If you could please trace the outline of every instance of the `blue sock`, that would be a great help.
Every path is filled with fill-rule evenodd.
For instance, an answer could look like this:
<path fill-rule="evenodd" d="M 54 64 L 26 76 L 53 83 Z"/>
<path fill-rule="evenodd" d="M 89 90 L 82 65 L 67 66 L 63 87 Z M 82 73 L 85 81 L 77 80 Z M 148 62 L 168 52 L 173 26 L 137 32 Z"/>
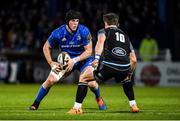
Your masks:
<path fill-rule="evenodd" d="M 49 91 L 50 88 L 46 89 L 42 86 L 40 87 L 42 88 L 40 88 L 35 100 L 40 103 L 42 99 L 46 96 Z"/>
<path fill-rule="evenodd" d="M 100 87 L 99 86 L 97 87 L 90 87 L 91 91 L 95 94 L 96 99 L 100 97 Z"/>

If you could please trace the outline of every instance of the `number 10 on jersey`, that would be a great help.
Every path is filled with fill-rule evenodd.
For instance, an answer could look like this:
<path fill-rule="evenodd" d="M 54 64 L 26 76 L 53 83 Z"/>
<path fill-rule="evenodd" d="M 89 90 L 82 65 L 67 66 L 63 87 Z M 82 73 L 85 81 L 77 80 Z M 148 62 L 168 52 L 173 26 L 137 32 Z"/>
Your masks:
<path fill-rule="evenodd" d="M 118 32 L 115 33 L 116 37 L 116 40 L 124 43 L 125 41 L 125 36 L 122 34 Z"/>

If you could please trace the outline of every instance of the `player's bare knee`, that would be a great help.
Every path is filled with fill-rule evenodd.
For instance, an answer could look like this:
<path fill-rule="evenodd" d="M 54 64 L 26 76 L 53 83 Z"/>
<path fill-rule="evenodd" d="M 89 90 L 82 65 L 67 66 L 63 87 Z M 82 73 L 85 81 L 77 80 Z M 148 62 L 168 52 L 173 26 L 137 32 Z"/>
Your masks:
<path fill-rule="evenodd" d="M 94 81 L 94 78 L 93 73 L 91 69 L 92 68 L 86 68 L 86 69 L 80 76 L 80 80 L 84 82 L 87 82 Z"/>
<path fill-rule="evenodd" d="M 97 82 L 95 81 L 90 81 L 92 82 L 88 82 L 88 86 L 91 87 L 96 87 L 97 86 Z"/>
<path fill-rule="evenodd" d="M 88 82 L 84 79 L 79 79 L 79 82 L 86 83 Z"/>
<path fill-rule="evenodd" d="M 47 80 L 49 81 L 49 83 L 51 86 L 55 84 L 57 82 L 55 80 L 51 79 Z"/>
<path fill-rule="evenodd" d="M 45 88 L 48 88 L 52 86 L 53 84 L 54 86 L 54 82 L 52 80 L 48 79 L 41 85 Z"/>
<path fill-rule="evenodd" d="M 51 86 L 55 84 L 57 82 L 53 76 L 49 75 L 49 76 L 46 81 L 47 81 L 48 85 Z"/>
<path fill-rule="evenodd" d="M 84 83 L 88 83 L 88 81 L 84 76 L 80 76 L 79 81 L 80 82 Z"/>

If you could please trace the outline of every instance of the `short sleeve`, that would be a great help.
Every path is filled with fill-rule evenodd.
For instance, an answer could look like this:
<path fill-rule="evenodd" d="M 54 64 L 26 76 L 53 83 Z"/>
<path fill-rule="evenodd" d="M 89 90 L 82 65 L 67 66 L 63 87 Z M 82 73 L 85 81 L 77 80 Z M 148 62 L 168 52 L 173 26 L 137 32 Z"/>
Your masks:
<path fill-rule="evenodd" d="M 135 52 L 131 42 L 129 40 L 130 44 L 129 42 L 130 46 L 130 52 Z"/>
<path fill-rule="evenodd" d="M 106 34 L 105 29 L 100 29 L 98 32 L 98 36 L 101 34 L 105 34 L 105 32 Z"/>
<path fill-rule="evenodd" d="M 57 31 L 55 29 L 51 34 L 48 39 L 48 41 L 51 47 L 54 47 L 56 44 L 59 37 L 59 35 Z"/>
<path fill-rule="evenodd" d="M 83 33 L 85 41 L 84 39 L 83 44 L 85 46 L 89 44 L 92 40 L 92 36 L 88 28 L 86 27 L 85 26 Z"/>

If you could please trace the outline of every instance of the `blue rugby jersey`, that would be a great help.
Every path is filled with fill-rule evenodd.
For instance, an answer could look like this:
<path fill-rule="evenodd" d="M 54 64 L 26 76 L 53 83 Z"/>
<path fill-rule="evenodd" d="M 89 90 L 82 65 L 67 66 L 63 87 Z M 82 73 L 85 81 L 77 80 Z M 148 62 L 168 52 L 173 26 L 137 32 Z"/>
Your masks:
<path fill-rule="evenodd" d="M 91 34 L 88 28 L 83 25 L 79 24 L 78 28 L 77 28 L 76 32 L 72 33 L 68 32 L 68 30 L 66 28 L 66 24 L 63 25 L 56 29 L 52 32 L 48 39 L 49 44 L 53 47 L 57 44 L 62 52 L 63 51 L 64 51 L 69 53 L 71 57 L 72 58 L 78 56 L 84 52 L 85 51 L 84 46 L 88 45 L 88 44 L 91 40 Z"/>

